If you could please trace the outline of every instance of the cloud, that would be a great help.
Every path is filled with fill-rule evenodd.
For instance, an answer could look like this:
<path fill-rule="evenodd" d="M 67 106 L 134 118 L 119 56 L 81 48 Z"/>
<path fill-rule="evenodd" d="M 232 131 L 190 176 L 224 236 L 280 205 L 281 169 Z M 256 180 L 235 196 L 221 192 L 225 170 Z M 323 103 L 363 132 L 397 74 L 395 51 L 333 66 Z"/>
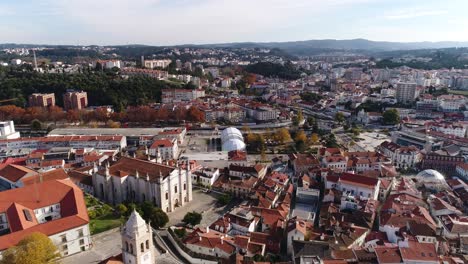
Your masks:
<path fill-rule="evenodd" d="M 403 10 L 400 10 L 396 12 L 384 15 L 384 18 L 387 19 L 392 20 L 409 19 L 422 17 L 433 16 L 438 16 L 446 14 L 448 14 L 448 10 L 431 10 L 411 9 L 407 9 Z"/>

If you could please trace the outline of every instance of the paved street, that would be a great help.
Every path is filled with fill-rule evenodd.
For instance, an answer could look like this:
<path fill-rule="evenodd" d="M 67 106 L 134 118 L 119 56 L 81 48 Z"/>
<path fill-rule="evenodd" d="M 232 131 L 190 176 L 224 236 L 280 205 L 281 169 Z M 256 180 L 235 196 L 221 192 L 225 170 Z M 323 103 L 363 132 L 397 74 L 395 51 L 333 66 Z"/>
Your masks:
<path fill-rule="evenodd" d="M 121 253 L 121 238 L 119 228 L 111 230 L 103 233 L 93 236 L 93 247 L 91 250 L 70 256 L 62 259 L 62 263 L 66 264 L 68 263 L 72 264 L 79 263 L 98 263 L 102 260 L 112 256 L 117 255 Z"/>

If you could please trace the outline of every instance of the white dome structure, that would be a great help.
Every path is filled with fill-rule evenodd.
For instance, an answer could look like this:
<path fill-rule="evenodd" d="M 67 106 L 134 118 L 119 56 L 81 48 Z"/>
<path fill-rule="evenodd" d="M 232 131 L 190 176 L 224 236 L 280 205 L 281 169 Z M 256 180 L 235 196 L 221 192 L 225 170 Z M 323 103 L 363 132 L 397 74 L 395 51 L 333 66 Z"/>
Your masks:
<path fill-rule="evenodd" d="M 246 147 L 242 134 L 237 128 L 232 127 L 228 127 L 222 131 L 221 136 L 222 146 L 222 150 L 227 152 L 234 151 L 245 151 Z"/>
<path fill-rule="evenodd" d="M 228 140 L 222 144 L 222 150 L 225 151 L 229 152 L 232 151 L 245 151 L 246 146 L 244 142 L 242 140 L 236 139 L 232 139 Z"/>
<path fill-rule="evenodd" d="M 243 141 L 243 137 L 241 132 L 236 128 L 232 127 L 227 127 L 229 128 L 224 129 L 221 134 L 221 139 L 223 143 L 223 144 L 229 140 L 234 139 L 238 139 L 242 141 Z"/>
<path fill-rule="evenodd" d="M 435 170 L 431 169 L 426 169 L 428 170 L 421 171 L 420 173 L 416 174 L 420 181 L 425 182 L 438 182 L 445 183 L 445 177 L 439 172 Z"/>

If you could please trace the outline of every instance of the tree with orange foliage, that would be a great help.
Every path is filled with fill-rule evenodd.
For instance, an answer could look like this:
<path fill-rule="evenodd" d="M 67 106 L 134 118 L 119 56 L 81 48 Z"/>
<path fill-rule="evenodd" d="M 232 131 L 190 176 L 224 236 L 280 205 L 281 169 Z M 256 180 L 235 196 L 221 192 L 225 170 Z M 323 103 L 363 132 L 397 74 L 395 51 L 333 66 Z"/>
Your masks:
<path fill-rule="evenodd" d="M 245 75 L 244 78 L 245 82 L 249 84 L 249 85 L 253 84 L 256 80 L 256 75 L 251 73 L 249 73 Z"/>
<path fill-rule="evenodd" d="M 66 118 L 66 114 L 61 107 L 55 106 L 51 106 L 49 107 L 48 108 L 48 119 L 55 122 L 63 120 Z"/>
<path fill-rule="evenodd" d="M 24 117 L 25 111 L 23 108 L 18 107 L 14 105 L 3 105 L 5 106 L 0 106 L 0 120 L 12 120 L 19 123 L 20 122 L 22 121 Z"/>
<path fill-rule="evenodd" d="M 78 110 L 70 109 L 72 110 L 68 110 L 66 114 L 66 118 L 68 122 L 77 122 L 81 121 L 81 116 L 79 111 Z"/>
<path fill-rule="evenodd" d="M 205 120 L 205 116 L 203 112 L 196 107 L 194 106 L 192 106 L 188 109 L 187 114 L 187 119 L 194 122 L 204 122 Z"/>

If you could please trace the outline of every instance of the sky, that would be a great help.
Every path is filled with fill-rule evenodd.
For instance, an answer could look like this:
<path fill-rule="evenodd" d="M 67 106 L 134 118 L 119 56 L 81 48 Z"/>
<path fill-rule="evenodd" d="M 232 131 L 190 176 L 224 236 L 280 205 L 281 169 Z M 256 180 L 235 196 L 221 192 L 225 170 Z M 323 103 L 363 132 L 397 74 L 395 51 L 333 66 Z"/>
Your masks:
<path fill-rule="evenodd" d="M 0 0 L 0 43 L 17 43 L 90 45 L 88 44 L 107 45 L 138 44 L 159 45 L 248 42 L 290 41 L 316 39 L 347 39 L 364 38 L 372 40 L 405 42 L 422 41 L 468 41 L 468 0 L 277 0 Z"/>

